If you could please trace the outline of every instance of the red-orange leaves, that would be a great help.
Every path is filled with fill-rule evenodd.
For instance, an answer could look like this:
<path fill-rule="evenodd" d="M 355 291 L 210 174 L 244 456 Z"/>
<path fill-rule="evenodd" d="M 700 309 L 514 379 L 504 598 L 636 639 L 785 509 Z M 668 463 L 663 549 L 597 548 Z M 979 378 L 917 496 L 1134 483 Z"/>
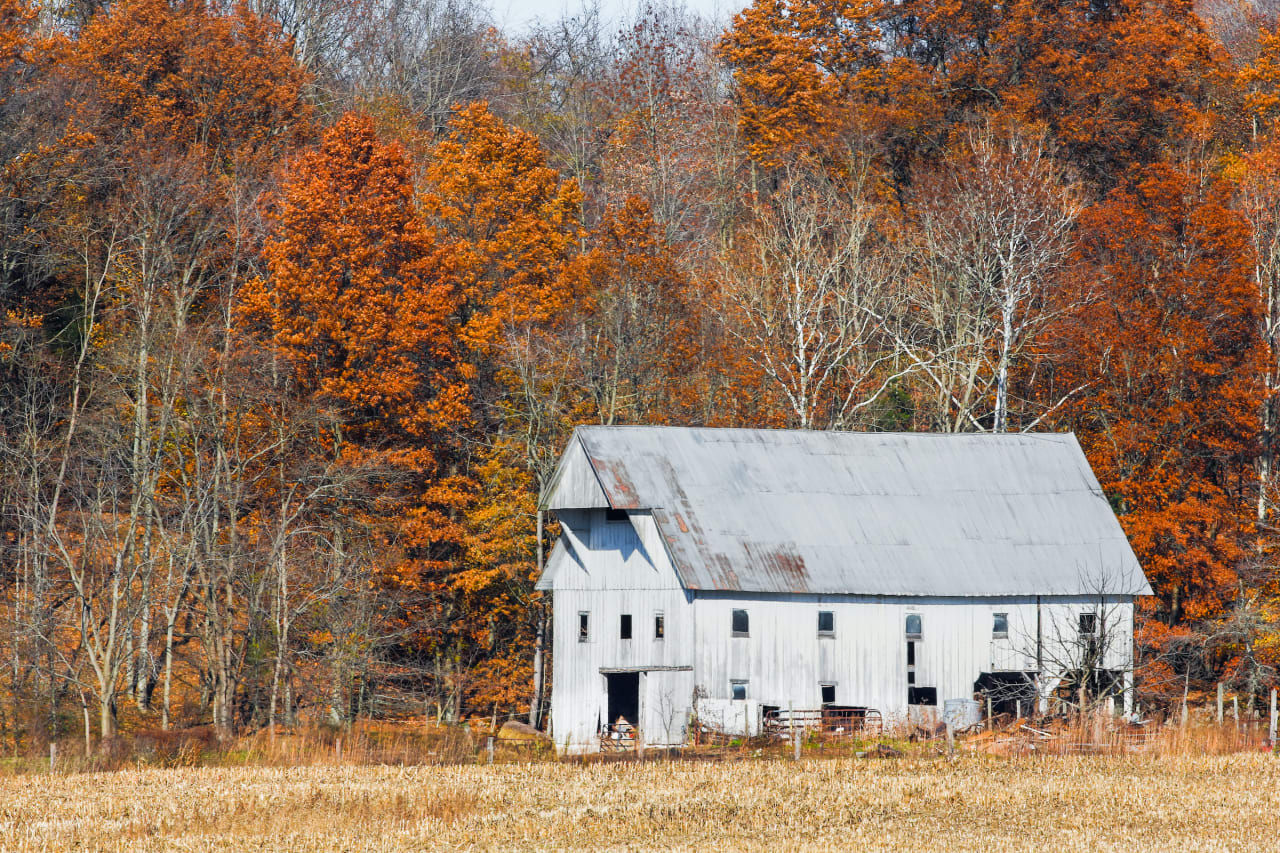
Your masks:
<path fill-rule="evenodd" d="M 210 3 L 161 0 L 126 0 L 93 17 L 77 41 L 63 45 L 56 62 L 71 78 L 92 82 L 82 105 L 82 120 L 104 135 L 137 136 L 224 152 L 223 156 L 267 146 L 274 148 L 293 140 L 309 121 L 310 113 L 299 97 L 306 75 L 293 61 L 284 35 L 241 5 L 225 15 Z"/>
<path fill-rule="evenodd" d="M 1219 612 L 1234 592 L 1235 568 L 1243 553 L 1241 537 L 1251 515 L 1252 478 L 1240 478 L 1251 460 L 1257 432 L 1261 349 L 1257 345 L 1258 298 L 1248 275 L 1249 250 L 1244 222 L 1227 207 L 1226 191 L 1218 185 L 1202 190 L 1190 176 L 1166 167 L 1152 167 L 1132 191 L 1118 191 L 1082 217 L 1083 253 L 1102 291 L 1060 341 L 1063 363 L 1071 365 L 1071 382 L 1090 382 L 1089 390 L 1066 413 L 1115 507 L 1160 601 L 1159 616 L 1169 625 Z"/>
<path fill-rule="evenodd" d="M 590 299 L 583 301 L 579 313 L 584 321 L 577 331 L 573 355 L 581 385 L 591 399 L 599 422 L 662 423 L 689 420 L 689 383 L 695 372 L 700 329 L 688 278 L 678 267 L 671 247 L 662 236 L 647 203 L 633 196 L 617 209 L 609 210 L 595 235 L 596 248 L 580 260 L 579 268 L 590 281 Z"/>
<path fill-rule="evenodd" d="M 919 96 L 929 83 L 926 71 L 908 63 L 897 63 L 885 56 L 886 24 L 896 12 L 895 5 L 873 0 L 760 0 L 737 15 L 720 44 L 721 54 L 734 71 L 742 128 L 751 156 L 766 165 L 779 165 L 795 150 L 825 149 L 844 131 L 855 125 L 862 131 L 885 135 L 888 125 L 918 122 L 932 105 Z"/>
<path fill-rule="evenodd" d="M 1280 116 L 1280 28 L 1270 31 L 1263 29 L 1259 34 L 1258 54 L 1252 63 L 1240 70 L 1238 77 L 1238 83 L 1243 98 L 1245 111 L 1255 134 L 1271 132 Z"/>
<path fill-rule="evenodd" d="M 0 74 L 7 73 L 13 65 L 21 59 L 26 49 L 28 38 L 28 30 L 34 18 L 34 12 L 21 0 L 0 0 Z M 0 89 L 0 98 L 5 94 Z"/>
<path fill-rule="evenodd" d="M 458 302 L 452 266 L 422 224 L 414 207 L 410 164 L 399 145 L 380 142 L 368 117 L 347 115 L 325 134 L 319 147 L 304 153 L 285 181 L 276 217 L 277 231 L 263 250 L 270 276 L 252 282 L 243 293 L 243 315 L 261 331 L 272 350 L 292 368 L 301 387 L 341 412 L 350 438 L 386 443 L 386 430 L 419 441 L 434 429 L 465 419 L 467 390 L 456 372 L 452 318 Z"/>
<path fill-rule="evenodd" d="M 1090 180 L 1105 188 L 1139 176 L 1141 168 L 1160 159 L 1165 151 L 1206 131 L 1210 81 L 1219 69 L 1213 48 L 1190 4 L 1179 0 L 1159 0 L 1133 5 L 1072 2 L 1047 4 L 1030 0 L 1019 0 L 1009 5 L 1004 23 L 992 35 L 993 45 L 986 69 L 979 74 L 979 90 L 995 91 L 1004 109 L 1025 121 L 1044 124 L 1064 148 L 1073 164 Z"/>

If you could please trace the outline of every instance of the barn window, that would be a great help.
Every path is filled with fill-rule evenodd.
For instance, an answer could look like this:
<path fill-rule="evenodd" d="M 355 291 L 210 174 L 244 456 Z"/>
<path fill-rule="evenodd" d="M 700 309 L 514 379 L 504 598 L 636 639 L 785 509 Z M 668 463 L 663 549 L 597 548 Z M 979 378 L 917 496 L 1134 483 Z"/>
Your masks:
<path fill-rule="evenodd" d="M 1007 638 L 1009 629 L 1008 626 L 1008 613 L 993 613 L 993 638 Z"/>
<path fill-rule="evenodd" d="M 627 640 L 632 639 L 632 616 L 629 614 L 622 614 L 620 618 L 620 639 Z"/>
<path fill-rule="evenodd" d="M 731 680 L 731 698 L 734 700 L 743 700 L 747 699 L 747 694 L 748 680 Z"/>
<path fill-rule="evenodd" d="M 820 636 L 834 636 L 835 632 L 834 625 L 834 611 L 818 611 L 818 632 Z"/>
<path fill-rule="evenodd" d="M 820 684 L 821 692 L 821 700 L 822 704 L 827 705 L 834 704 L 836 700 L 835 695 L 835 684 Z"/>
<path fill-rule="evenodd" d="M 654 639 L 660 640 L 665 638 L 665 618 L 663 613 L 659 612 L 654 615 Z"/>
<path fill-rule="evenodd" d="M 626 510 L 607 509 L 605 512 L 606 520 L 608 522 L 616 523 L 628 521 L 628 514 Z"/>
<path fill-rule="evenodd" d="M 1082 613 L 1079 617 L 1079 633 L 1083 636 L 1095 636 L 1098 630 L 1097 613 Z"/>
<path fill-rule="evenodd" d="M 590 620 L 590 616 L 589 612 L 583 611 L 578 612 L 578 641 L 582 643 L 589 642 L 590 638 L 589 626 Z"/>
<path fill-rule="evenodd" d="M 922 618 L 920 614 L 914 613 L 910 613 L 906 615 L 905 631 L 907 638 L 919 639 L 922 635 Z"/>
<path fill-rule="evenodd" d="M 914 667 L 916 662 L 916 646 L 915 642 L 908 641 L 907 646 L 907 663 L 908 667 Z"/>
<path fill-rule="evenodd" d="M 734 609 L 732 612 L 731 631 L 733 636 L 749 636 L 749 619 L 747 610 L 743 609 Z"/>

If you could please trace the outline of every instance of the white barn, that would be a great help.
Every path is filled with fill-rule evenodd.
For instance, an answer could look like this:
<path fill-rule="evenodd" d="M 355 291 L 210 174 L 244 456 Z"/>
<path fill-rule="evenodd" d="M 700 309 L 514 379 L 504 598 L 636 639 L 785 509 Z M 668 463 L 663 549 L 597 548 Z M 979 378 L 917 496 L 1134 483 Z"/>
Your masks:
<path fill-rule="evenodd" d="M 1030 704 L 1077 683 L 1130 698 L 1134 596 L 1150 594 L 1150 587 L 1076 439 L 1070 434 L 901 434 L 653 427 L 580 427 L 575 431 L 539 509 L 554 512 L 562 531 L 537 586 L 554 596 L 551 738 L 569 753 L 595 751 L 622 717 L 649 747 L 685 744 L 692 719 L 731 733 L 757 732 L 765 715 L 777 709 L 843 708 L 892 720 L 929 718 L 954 699 L 973 700 L 976 690 Z"/>

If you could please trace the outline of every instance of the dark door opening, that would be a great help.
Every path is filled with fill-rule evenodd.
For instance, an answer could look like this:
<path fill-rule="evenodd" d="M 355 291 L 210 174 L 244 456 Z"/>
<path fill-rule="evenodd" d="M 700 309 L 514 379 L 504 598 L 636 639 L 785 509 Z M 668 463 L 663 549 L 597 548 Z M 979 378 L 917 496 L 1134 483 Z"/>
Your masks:
<path fill-rule="evenodd" d="M 615 731 L 621 717 L 633 730 L 639 727 L 638 703 L 639 685 L 639 673 L 611 673 L 606 675 L 607 683 L 607 701 L 608 715 L 607 722 L 610 731 Z"/>
<path fill-rule="evenodd" d="M 974 691 L 983 695 L 984 701 L 989 700 L 992 713 L 996 715 L 1005 714 L 1014 717 L 1020 710 L 1023 715 L 1030 716 L 1036 714 L 1037 696 L 1035 685 L 1035 672 L 999 672 L 997 673 L 981 673 L 979 678 L 974 682 Z"/>

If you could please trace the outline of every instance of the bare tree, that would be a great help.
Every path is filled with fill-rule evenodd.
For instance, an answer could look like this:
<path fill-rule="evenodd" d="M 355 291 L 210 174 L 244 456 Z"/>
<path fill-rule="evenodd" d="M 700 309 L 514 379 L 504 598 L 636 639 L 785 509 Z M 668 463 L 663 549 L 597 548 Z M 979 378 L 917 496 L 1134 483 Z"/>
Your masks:
<path fill-rule="evenodd" d="M 642 4 L 630 26 L 625 26 L 613 41 L 609 67 L 597 87 L 609 110 L 610 133 L 602 167 L 601 188 L 607 206 L 618 207 L 633 195 L 644 199 L 665 231 L 666 240 L 689 261 L 712 250 L 719 231 L 716 214 L 723 146 L 736 137 L 736 121 L 728 107 L 728 92 L 712 46 L 720 32 L 682 7 Z"/>
<path fill-rule="evenodd" d="M 599 176 L 607 138 L 599 129 L 607 125 L 608 108 L 595 84 L 606 75 L 607 34 L 603 26 L 598 1 L 589 0 L 577 14 L 564 16 L 554 23 L 538 25 L 517 47 L 517 61 L 528 69 L 520 78 L 510 80 L 503 102 L 497 111 L 506 119 L 527 128 L 535 128 L 552 167 L 587 187 Z M 589 203 L 583 219 L 593 225 L 596 212 Z"/>
<path fill-rule="evenodd" d="M 731 334 L 745 345 L 750 358 L 763 370 L 786 401 L 792 422 L 801 429 L 849 427 L 861 411 L 876 401 L 905 370 L 900 367 L 892 342 L 886 343 L 882 330 L 896 312 L 899 292 L 893 285 L 894 272 L 876 229 L 879 213 L 864 183 L 867 174 L 854 164 L 852 180 L 838 181 L 818 172 L 788 167 L 776 191 L 753 198 L 750 223 L 723 259 L 724 292 L 728 309 L 723 317 Z"/>
<path fill-rule="evenodd" d="M 351 41 L 341 75 L 359 102 L 397 98 L 419 128 L 434 134 L 443 132 L 455 108 L 476 101 L 493 101 L 500 98 L 501 67 L 493 20 L 485 8 L 458 0 L 373 0 L 362 7 L 359 33 Z"/>
<path fill-rule="evenodd" d="M 316 75 L 322 86 L 331 83 L 340 76 L 345 65 L 348 52 L 373 14 L 375 5 L 371 0 L 269 0 L 250 0 L 248 7 L 253 13 L 266 20 L 275 22 L 292 43 L 294 57 L 299 65 Z M 235 3 L 227 2 L 226 7 L 233 8 Z"/>
<path fill-rule="evenodd" d="M 1036 408 L 1030 401 L 1011 396 L 1015 371 L 1029 373 L 1037 367 L 1025 358 L 1040 330 L 1073 307 L 1056 298 L 1057 275 L 1067 264 L 1073 245 L 1072 228 L 1083 206 L 1077 186 L 1044 136 L 1027 136 L 987 124 L 974 129 L 941 168 L 922 176 L 912 198 L 917 229 L 913 257 L 916 275 L 911 298 L 924 325 L 923 334 L 901 342 L 935 387 L 938 400 L 938 425 L 948 431 L 1030 429 L 1063 400 Z"/>

